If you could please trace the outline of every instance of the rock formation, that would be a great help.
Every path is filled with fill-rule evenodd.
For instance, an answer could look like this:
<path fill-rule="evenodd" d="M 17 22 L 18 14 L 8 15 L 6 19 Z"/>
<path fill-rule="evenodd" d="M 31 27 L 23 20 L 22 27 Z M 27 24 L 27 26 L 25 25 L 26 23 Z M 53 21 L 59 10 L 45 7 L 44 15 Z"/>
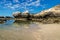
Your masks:
<path fill-rule="evenodd" d="M 21 12 L 13 12 L 13 16 L 16 18 L 20 18 L 21 16 Z"/>
<path fill-rule="evenodd" d="M 56 6 L 51 8 L 40 12 L 40 13 L 35 14 L 34 16 L 39 16 L 37 17 L 41 16 L 43 17 L 46 16 L 52 16 L 59 17 L 60 15 L 60 5 L 58 5 Z"/>
<path fill-rule="evenodd" d="M 60 5 L 55 6 L 51 8 L 40 12 L 34 15 L 34 17 L 36 17 L 39 18 L 41 20 L 40 22 L 42 22 L 42 23 L 59 23 L 60 22 Z M 41 19 L 42 19 L 42 20 Z"/>
<path fill-rule="evenodd" d="M 42 11 L 36 14 L 34 14 L 34 15 L 29 13 L 29 11 L 26 11 L 22 13 L 20 12 L 14 12 L 13 15 L 15 18 L 21 18 L 19 17 L 24 18 L 28 20 L 32 19 L 30 20 L 35 20 L 46 23 L 48 22 L 51 23 L 49 22 L 55 23 L 56 22 L 60 22 L 60 5 L 56 5 L 58 6 L 55 6 L 49 9 L 45 10 Z"/>
<path fill-rule="evenodd" d="M 22 13 L 23 17 L 27 18 L 26 17 L 28 16 L 29 12 L 29 11 L 26 11 Z"/>

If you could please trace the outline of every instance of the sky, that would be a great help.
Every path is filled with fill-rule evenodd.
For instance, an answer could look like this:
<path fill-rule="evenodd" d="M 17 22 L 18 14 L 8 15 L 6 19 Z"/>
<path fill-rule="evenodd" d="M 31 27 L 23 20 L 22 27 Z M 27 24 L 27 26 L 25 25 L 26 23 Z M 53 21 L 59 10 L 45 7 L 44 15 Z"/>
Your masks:
<path fill-rule="evenodd" d="M 37 13 L 43 10 L 48 9 L 52 7 L 60 4 L 60 0 L 0 0 L 0 16 L 12 16 L 13 11 L 14 12 L 18 12 L 17 11 L 23 12 L 27 10 L 31 13 Z"/>

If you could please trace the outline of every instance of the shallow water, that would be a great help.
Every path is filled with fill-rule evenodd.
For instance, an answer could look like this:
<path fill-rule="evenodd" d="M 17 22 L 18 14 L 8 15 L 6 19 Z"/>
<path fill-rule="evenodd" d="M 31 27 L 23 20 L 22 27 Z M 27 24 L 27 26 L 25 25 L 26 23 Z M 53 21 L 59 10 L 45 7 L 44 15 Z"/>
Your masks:
<path fill-rule="evenodd" d="M 12 20 L 8 20 L 7 22 L 0 24 L 0 40 L 60 40 L 60 24 L 41 24 L 40 22 L 26 21 L 19 21 L 19 22 Z"/>

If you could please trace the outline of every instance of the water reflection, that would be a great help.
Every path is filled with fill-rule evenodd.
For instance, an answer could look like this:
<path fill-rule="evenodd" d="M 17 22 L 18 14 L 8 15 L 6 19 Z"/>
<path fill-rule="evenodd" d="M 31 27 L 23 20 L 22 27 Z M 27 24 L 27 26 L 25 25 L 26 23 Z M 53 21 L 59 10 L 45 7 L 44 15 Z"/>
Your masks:
<path fill-rule="evenodd" d="M 0 40 L 60 40 L 60 30 L 59 32 L 60 28 L 60 25 L 58 24 L 41 24 L 40 22 L 32 21 L 18 21 L 12 20 L 8 20 L 2 24 L 0 24 Z"/>
<path fill-rule="evenodd" d="M 14 21 L 15 20 L 7 20 L 7 21 L 0 23 L 0 29 L 9 29 L 10 27 L 14 27 L 12 25 Z"/>
<path fill-rule="evenodd" d="M 8 20 L 5 22 L 5 26 L 6 25 L 14 24 L 12 23 L 16 20 Z"/>
<path fill-rule="evenodd" d="M 12 20 L 8 20 L 2 24 L 0 24 L 0 29 L 10 29 L 8 30 L 13 29 L 17 30 L 16 29 L 16 28 L 19 29 L 23 29 L 26 28 L 24 29 L 31 28 L 31 29 L 37 27 L 39 25 L 32 21 L 18 21 Z"/>
<path fill-rule="evenodd" d="M 34 39 L 35 37 L 33 37 L 36 31 L 41 28 L 40 27 L 38 27 L 38 24 L 36 24 L 33 21 L 14 21 L 14 20 L 7 20 L 4 24 L 0 24 L 0 32 L 1 34 L 0 35 L 2 35 L 3 34 L 4 37 L 3 37 L 3 40 L 7 39 L 8 40 L 9 39 L 9 40 L 36 40 Z M 0 39 L 2 40 L 1 36 Z M 6 32 L 7 34 L 4 34 Z M 9 36 L 7 36 L 9 34 Z M 1 32 L 2 29 L 2 32 Z M 13 36 L 15 36 L 13 37 Z M 17 37 L 15 38 L 15 37 Z M 6 38 L 4 39 L 4 38 Z M 3 32 L 3 33 L 2 33 Z M 5 36 L 6 36 L 6 37 Z M 8 38 L 7 37 L 8 37 Z M 12 39 L 13 38 L 13 39 Z"/>

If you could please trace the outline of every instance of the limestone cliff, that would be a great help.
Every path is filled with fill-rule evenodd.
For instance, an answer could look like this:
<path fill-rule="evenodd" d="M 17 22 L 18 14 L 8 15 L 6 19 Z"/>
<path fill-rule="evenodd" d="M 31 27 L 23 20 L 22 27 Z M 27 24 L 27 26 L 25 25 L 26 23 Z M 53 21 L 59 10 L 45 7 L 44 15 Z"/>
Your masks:
<path fill-rule="evenodd" d="M 55 6 L 51 8 L 40 12 L 34 15 L 35 16 L 42 16 L 42 17 L 46 15 L 49 16 L 57 16 L 55 17 L 60 16 L 60 5 L 56 5 L 58 6 Z"/>

